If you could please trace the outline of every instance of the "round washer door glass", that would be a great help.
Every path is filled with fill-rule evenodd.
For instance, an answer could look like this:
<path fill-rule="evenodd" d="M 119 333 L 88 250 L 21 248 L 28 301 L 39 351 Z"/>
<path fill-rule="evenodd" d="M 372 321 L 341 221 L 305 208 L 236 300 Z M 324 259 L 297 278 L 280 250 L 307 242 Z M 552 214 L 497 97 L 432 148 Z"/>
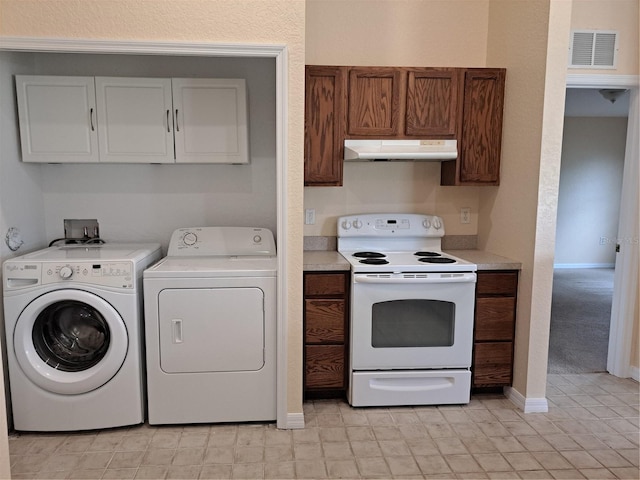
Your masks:
<path fill-rule="evenodd" d="M 66 300 L 49 305 L 36 317 L 32 331 L 32 338 L 36 351 L 42 360 L 50 366 L 59 370 L 67 372 L 76 372 L 86 370 L 97 364 L 106 355 L 110 342 L 110 331 L 109 326 L 100 312 L 95 308 L 85 303 L 70 300 Z"/>
<path fill-rule="evenodd" d="M 14 348 L 17 360 L 26 376 L 38 386 L 53 393 L 68 394 L 86 393 L 100 387 L 113 378 L 124 362 L 128 348 L 127 330 L 123 320 L 113 306 L 99 296 L 85 291 L 69 289 L 50 292 L 35 299 L 23 311 L 17 321 L 14 333 Z"/>

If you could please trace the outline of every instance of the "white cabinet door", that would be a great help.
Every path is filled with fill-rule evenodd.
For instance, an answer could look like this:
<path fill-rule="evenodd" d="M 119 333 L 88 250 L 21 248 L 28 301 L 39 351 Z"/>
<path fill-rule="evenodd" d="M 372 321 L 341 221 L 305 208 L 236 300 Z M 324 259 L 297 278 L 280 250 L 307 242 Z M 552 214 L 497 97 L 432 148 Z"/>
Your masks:
<path fill-rule="evenodd" d="M 249 162 L 248 148 L 246 88 L 245 79 L 197 79 L 176 78 L 172 79 L 175 132 L 176 163 L 225 163 L 244 164 Z"/>
<path fill-rule="evenodd" d="M 171 80 L 162 78 L 95 77 L 97 103 L 100 161 L 110 163 L 174 163 L 172 106 L 171 93 Z"/>
<path fill-rule="evenodd" d="M 84 162 L 99 162 L 94 77 L 30 76 L 16 76 L 16 87 L 23 161 L 56 163 L 69 162 L 79 163 Z"/>

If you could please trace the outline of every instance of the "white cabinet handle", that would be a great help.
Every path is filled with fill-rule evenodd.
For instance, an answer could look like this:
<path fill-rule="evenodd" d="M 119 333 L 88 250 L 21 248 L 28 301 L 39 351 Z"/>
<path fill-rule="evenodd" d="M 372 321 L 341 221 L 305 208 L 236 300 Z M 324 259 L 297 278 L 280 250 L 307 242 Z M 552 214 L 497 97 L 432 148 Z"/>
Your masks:
<path fill-rule="evenodd" d="M 173 343 L 175 344 L 179 343 L 183 343 L 182 320 L 180 319 L 174 319 L 172 321 Z"/>

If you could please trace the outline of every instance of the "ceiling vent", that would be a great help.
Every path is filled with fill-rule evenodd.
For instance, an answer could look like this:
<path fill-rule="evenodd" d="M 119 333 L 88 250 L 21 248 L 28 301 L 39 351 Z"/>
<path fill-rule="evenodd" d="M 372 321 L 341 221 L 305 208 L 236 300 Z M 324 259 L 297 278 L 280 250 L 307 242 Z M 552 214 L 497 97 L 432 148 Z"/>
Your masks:
<path fill-rule="evenodd" d="M 616 65 L 618 35 L 618 31 L 588 30 L 572 31 L 571 45 L 569 52 L 569 68 L 575 68 L 598 69 L 613 69 Z"/>

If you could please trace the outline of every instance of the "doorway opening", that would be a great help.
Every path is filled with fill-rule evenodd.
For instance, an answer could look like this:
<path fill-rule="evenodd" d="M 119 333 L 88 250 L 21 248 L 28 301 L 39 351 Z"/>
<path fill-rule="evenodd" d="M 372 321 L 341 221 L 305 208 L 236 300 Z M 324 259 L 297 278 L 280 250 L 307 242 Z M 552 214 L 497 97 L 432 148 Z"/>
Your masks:
<path fill-rule="evenodd" d="M 566 97 L 564 133 L 559 190 L 548 370 L 549 374 L 569 374 L 602 372 L 607 371 L 608 348 L 614 285 L 617 237 L 618 233 L 630 97 L 628 90 L 619 89 L 619 95 L 611 102 L 610 91 L 602 92 L 597 88 L 568 88 Z"/>

